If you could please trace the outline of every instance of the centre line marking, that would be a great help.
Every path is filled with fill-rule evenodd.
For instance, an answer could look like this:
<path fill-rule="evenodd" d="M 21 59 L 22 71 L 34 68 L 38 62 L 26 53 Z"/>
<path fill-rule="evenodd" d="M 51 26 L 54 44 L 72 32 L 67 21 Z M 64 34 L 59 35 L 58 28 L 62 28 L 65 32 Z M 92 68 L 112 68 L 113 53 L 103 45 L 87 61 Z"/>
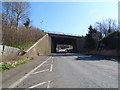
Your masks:
<path fill-rule="evenodd" d="M 49 79 L 48 83 L 47 88 L 50 88 L 50 83 L 51 81 Z"/>
<path fill-rule="evenodd" d="M 51 63 L 50 72 L 52 72 L 53 66 Z"/>
<path fill-rule="evenodd" d="M 42 85 L 48 82 L 43 82 L 41 83 L 28 87 L 28 89 L 37 87 L 38 86 Z"/>
<path fill-rule="evenodd" d="M 44 72 L 49 71 L 49 69 L 45 69 L 47 70 L 44 70 L 32 73 L 32 74 L 36 74 Z"/>
<path fill-rule="evenodd" d="M 50 59 L 52 58 L 50 56 L 48 59 L 40 64 L 28 73 L 24 76 L 11 85 L 10 84 L 9 88 L 13 88 L 17 86 L 19 84 L 29 76 L 31 75 L 29 74 L 31 74 L 39 68 Z"/>

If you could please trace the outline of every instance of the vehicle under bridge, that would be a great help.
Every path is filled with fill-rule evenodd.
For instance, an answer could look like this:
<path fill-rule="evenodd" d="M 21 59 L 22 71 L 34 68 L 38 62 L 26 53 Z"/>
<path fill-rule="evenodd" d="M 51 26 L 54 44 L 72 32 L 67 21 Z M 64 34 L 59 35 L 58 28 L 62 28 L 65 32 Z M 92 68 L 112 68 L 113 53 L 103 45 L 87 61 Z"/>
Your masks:
<path fill-rule="evenodd" d="M 78 36 L 73 36 L 67 35 L 57 34 L 49 33 L 49 35 L 51 42 L 51 53 L 55 53 L 58 52 L 57 49 L 57 45 L 62 45 L 60 46 L 64 45 L 68 46 L 66 45 L 73 47 L 70 49 L 73 49 L 69 52 L 75 53 L 79 51 L 77 51 L 79 46 L 78 42 L 79 44 L 79 39 L 82 37 Z M 67 52 L 68 51 L 63 51 L 63 52 Z M 63 49 L 65 50 L 65 48 Z M 66 49 L 67 49 L 67 48 L 66 47 Z"/>

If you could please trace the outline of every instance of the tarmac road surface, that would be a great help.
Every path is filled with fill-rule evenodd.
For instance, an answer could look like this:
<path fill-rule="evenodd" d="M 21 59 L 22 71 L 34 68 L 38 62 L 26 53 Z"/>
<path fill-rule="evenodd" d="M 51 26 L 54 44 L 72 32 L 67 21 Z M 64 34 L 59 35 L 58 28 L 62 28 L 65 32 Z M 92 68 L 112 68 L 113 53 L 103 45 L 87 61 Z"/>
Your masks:
<path fill-rule="evenodd" d="M 62 53 L 60 54 L 56 54 L 52 56 L 41 64 L 36 67 L 36 68 L 26 75 L 21 78 L 21 80 L 19 80 L 12 84 L 10 87 L 19 88 L 28 88 L 26 89 L 35 88 L 118 88 L 118 62 L 111 60 L 113 59 L 105 58 L 94 57 L 90 56 L 77 54 L 71 53 L 72 54 L 68 53 L 66 54 Z"/>

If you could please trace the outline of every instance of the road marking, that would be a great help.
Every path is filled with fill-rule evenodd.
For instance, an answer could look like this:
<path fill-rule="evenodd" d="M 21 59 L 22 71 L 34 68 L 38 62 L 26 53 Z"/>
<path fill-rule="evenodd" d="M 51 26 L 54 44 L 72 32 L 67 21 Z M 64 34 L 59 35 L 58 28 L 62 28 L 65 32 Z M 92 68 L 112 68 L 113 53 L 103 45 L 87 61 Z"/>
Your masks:
<path fill-rule="evenodd" d="M 32 73 L 32 74 L 36 74 L 44 72 L 49 71 L 49 69 L 45 69 L 47 70 L 44 70 Z"/>
<path fill-rule="evenodd" d="M 38 86 L 42 85 L 48 82 L 43 82 L 41 83 L 28 87 L 28 89 L 37 87 Z"/>
<path fill-rule="evenodd" d="M 52 72 L 53 66 L 51 63 L 50 72 Z"/>
<path fill-rule="evenodd" d="M 48 83 L 47 88 L 50 88 L 50 83 L 51 81 L 49 79 Z"/>
<path fill-rule="evenodd" d="M 9 88 L 13 88 L 17 86 L 19 84 L 24 80 L 31 74 L 36 70 L 39 68 L 50 59 L 52 58 L 50 56 L 48 59 L 40 64 L 28 73 L 24 76 L 11 85 L 10 84 Z"/>

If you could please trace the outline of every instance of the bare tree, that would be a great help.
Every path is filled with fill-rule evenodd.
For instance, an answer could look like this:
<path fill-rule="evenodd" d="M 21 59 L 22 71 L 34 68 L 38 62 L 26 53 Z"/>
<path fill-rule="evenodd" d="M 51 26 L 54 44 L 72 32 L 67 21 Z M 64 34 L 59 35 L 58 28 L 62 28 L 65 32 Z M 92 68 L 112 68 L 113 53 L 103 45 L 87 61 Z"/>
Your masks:
<path fill-rule="evenodd" d="M 30 3 L 28 2 L 3 2 L 3 11 L 2 9 L 3 13 L 2 11 L 3 17 L 3 21 L 6 22 L 8 23 L 6 24 L 11 24 L 9 25 L 14 26 L 19 27 L 20 23 L 25 20 L 26 20 L 26 17 L 27 19 L 29 15 Z"/>
<path fill-rule="evenodd" d="M 10 3 L 8 3 L 4 2 L 3 4 L 2 2 L 2 22 L 7 25 L 9 22 L 9 13 Z"/>
<path fill-rule="evenodd" d="M 104 20 L 101 22 L 96 22 L 95 27 L 95 28 L 101 32 L 104 37 L 107 36 L 108 31 L 112 31 L 116 30 L 117 26 L 116 24 L 116 20 L 110 19 L 106 19 L 108 20 Z"/>
<path fill-rule="evenodd" d="M 106 36 L 107 28 L 105 22 L 104 21 L 102 22 L 96 22 L 97 25 L 94 27 L 101 32 L 103 36 Z"/>
<path fill-rule="evenodd" d="M 30 6 L 28 2 L 14 2 L 14 7 L 15 9 L 14 10 L 16 14 L 16 24 L 17 28 L 20 22 L 20 20 L 26 20 L 24 19 L 28 18 L 29 10 Z"/>

